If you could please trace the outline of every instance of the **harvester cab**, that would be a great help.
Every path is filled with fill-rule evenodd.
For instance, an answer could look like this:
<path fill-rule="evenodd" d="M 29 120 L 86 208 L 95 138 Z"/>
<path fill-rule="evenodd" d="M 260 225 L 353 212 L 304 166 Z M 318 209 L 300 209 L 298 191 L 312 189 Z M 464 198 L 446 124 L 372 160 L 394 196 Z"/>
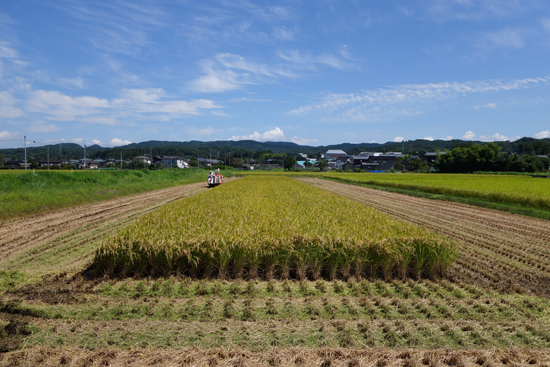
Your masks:
<path fill-rule="evenodd" d="M 210 188 L 221 184 L 223 180 L 223 176 L 219 173 L 219 169 L 215 170 L 217 171 L 210 171 L 208 177 L 207 182 Z"/>

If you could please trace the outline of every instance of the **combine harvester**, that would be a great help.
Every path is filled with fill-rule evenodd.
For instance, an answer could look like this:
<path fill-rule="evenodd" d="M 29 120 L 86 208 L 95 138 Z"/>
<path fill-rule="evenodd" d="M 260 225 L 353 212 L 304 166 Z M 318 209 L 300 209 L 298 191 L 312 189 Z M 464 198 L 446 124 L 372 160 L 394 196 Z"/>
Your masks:
<path fill-rule="evenodd" d="M 209 186 L 209 187 L 213 187 L 219 185 L 223 182 L 223 177 L 220 173 L 219 175 L 219 169 L 215 170 L 217 171 L 210 171 L 209 175 L 208 176 L 207 182 Z"/>

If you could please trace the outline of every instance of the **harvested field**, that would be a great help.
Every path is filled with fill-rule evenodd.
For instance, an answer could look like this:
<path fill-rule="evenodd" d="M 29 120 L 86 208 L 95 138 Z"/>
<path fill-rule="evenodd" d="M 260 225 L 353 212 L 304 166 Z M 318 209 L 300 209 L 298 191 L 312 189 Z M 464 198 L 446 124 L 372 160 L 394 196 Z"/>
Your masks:
<path fill-rule="evenodd" d="M 207 190 L 207 186 L 203 183 L 199 183 L 173 187 L 75 207 L 55 211 L 50 213 L 4 221 L 0 223 L 0 251 L 3 255 L 0 259 L 0 269 L 7 271 L 26 271 L 38 275 L 54 272 L 73 272 L 80 271 L 83 265 L 91 261 L 95 247 L 101 238 L 132 223 L 138 217 L 172 201 Z"/>
<path fill-rule="evenodd" d="M 106 348 L 95 351 L 65 348 L 32 348 L 0 356 L 0 366 L 29 366 L 42 365 L 46 366 L 73 365 L 97 366 L 160 365 L 168 367 L 175 366 L 320 366 L 427 366 L 470 366 L 533 365 L 544 366 L 550 364 L 550 354 L 549 350 L 496 349 L 481 351 L 460 351 L 440 349 L 430 350 L 406 349 L 391 349 L 383 348 L 364 350 L 355 350 L 335 348 L 325 348 L 317 350 L 294 348 L 283 349 L 275 348 L 267 352 L 251 352 L 246 350 L 202 349 L 192 348 L 180 351 L 139 349 L 128 351 L 123 351 Z"/>
<path fill-rule="evenodd" d="M 376 208 L 385 213 L 459 240 L 462 244 L 457 250 L 456 259 L 449 272 L 449 278 L 461 282 L 479 285 L 504 291 L 517 291 L 550 297 L 550 221 L 542 220 L 460 204 L 420 198 L 368 188 L 313 178 L 303 178 L 299 180 Z"/>
<path fill-rule="evenodd" d="M 546 222 L 466 206 L 428 200 L 423 204 L 409 201 L 412 197 L 392 194 L 393 198 L 379 198 L 388 193 L 377 190 L 357 191 L 363 188 L 321 180 L 309 180 L 315 184 L 364 203 L 370 199 L 379 210 L 459 239 L 458 262 L 452 266 L 448 276 L 431 278 L 373 277 L 307 280 L 213 279 L 199 279 L 180 274 L 166 277 L 86 278 L 85 272 L 99 243 L 117 230 L 127 228 L 139 216 L 163 204 L 205 189 L 199 184 L 176 188 L 145 200 L 123 201 L 132 197 L 112 201 L 111 205 L 88 210 L 66 210 L 76 219 L 40 216 L 28 218 L 31 222 L 10 221 L 11 230 L 0 229 L 5 236 L 25 229 L 31 235 L 29 240 L 23 231 L 2 244 L 11 254 L 0 262 L 0 366 L 124 366 L 129 365 L 214 366 L 489 366 L 550 365 L 550 298 L 545 296 L 541 280 L 545 272 L 526 261 L 543 264 L 548 246 Z M 499 274 L 491 274 L 490 263 L 503 266 Z M 512 269 L 525 276 L 516 280 Z M 311 193 L 322 196 L 324 191 L 314 189 Z M 207 194 L 221 193 L 218 187 Z M 515 257 L 506 257 L 505 249 Z"/>

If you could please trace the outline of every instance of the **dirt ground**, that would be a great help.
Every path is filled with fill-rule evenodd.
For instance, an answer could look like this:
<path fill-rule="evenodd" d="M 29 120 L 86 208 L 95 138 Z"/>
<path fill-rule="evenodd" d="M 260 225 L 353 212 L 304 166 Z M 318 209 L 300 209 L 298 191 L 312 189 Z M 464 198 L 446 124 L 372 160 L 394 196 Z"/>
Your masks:
<path fill-rule="evenodd" d="M 521 291 L 550 298 L 550 221 L 538 219 L 462 204 L 421 198 L 314 178 L 301 178 L 302 181 L 376 208 L 395 217 L 421 226 L 459 240 L 462 245 L 458 250 L 456 260 L 449 275 L 450 279 L 501 290 Z"/>

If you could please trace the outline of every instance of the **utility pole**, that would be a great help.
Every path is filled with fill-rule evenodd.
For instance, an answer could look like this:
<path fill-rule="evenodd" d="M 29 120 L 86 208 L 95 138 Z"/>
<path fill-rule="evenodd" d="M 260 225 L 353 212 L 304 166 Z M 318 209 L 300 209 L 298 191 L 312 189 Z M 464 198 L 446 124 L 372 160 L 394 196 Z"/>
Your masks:
<path fill-rule="evenodd" d="M 47 156 L 48 170 L 50 170 L 49 154 L 49 146 L 47 149 Z"/>
<path fill-rule="evenodd" d="M 85 170 L 87 169 L 86 164 L 86 145 L 84 145 L 84 170 Z"/>
<path fill-rule="evenodd" d="M 122 171 L 122 150 L 120 150 L 120 171 Z"/>
<path fill-rule="evenodd" d="M 26 136 L 24 136 L 24 153 L 25 169 L 25 173 L 27 173 L 27 162 L 26 145 Z"/>

